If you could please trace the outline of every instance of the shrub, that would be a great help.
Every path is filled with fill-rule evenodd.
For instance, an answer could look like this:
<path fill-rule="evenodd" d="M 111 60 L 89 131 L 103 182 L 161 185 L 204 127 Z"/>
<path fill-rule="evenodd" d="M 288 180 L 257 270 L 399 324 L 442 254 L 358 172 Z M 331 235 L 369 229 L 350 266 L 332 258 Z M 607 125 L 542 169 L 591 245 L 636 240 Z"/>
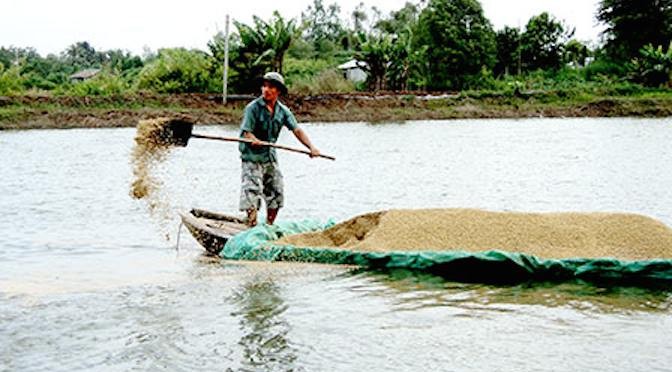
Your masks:
<path fill-rule="evenodd" d="M 295 82 L 309 79 L 328 69 L 335 64 L 323 59 L 301 59 L 287 58 L 284 63 L 284 74 L 285 80 L 288 85 L 291 85 Z"/>
<path fill-rule="evenodd" d="M 320 73 L 313 77 L 304 78 L 297 81 L 290 86 L 290 90 L 292 93 L 303 94 L 338 93 L 352 92 L 355 91 L 355 86 L 353 82 L 346 80 L 340 72 L 334 69 L 330 69 Z"/>
<path fill-rule="evenodd" d="M 143 68 L 138 77 L 137 88 L 151 90 L 161 93 L 175 93 L 206 92 L 210 91 L 214 73 L 213 62 L 211 57 L 200 51 L 178 48 L 174 49 L 161 49 L 157 58 Z"/>
<path fill-rule="evenodd" d="M 81 82 L 68 83 L 57 87 L 54 92 L 55 94 L 62 95 L 85 96 L 99 96 L 118 95 L 129 92 L 131 88 L 129 83 L 117 74 L 105 70 L 102 71 L 92 78 Z"/>
<path fill-rule="evenodd" d="M 3 65 L 0 63 L 0 95 L 7 95 L 19 93 L 25 90 L 24 87 L 24 77 L 20 73 L 20 68 L 17 66 L 12 66 L 5 70 Z"/>
<path fill-rule="evenodd" d="M 483 66 L 478 74 L 473 75 L 464 77 L 464 84 L 465 88 L 470 89 L 478 89 L 489 90 L 496 89 L 497 83 L 491 70 Z"/>
<path fill-rule="evenodd" d="M 626 69 L 624 65 L 607 59 L 603 57 L 598 59 L 597 59 L 586 66 L 583 70 L 585 79 L 591 81 L 608 82 L 612 80 L 618 79 L 626 74 Z"/>

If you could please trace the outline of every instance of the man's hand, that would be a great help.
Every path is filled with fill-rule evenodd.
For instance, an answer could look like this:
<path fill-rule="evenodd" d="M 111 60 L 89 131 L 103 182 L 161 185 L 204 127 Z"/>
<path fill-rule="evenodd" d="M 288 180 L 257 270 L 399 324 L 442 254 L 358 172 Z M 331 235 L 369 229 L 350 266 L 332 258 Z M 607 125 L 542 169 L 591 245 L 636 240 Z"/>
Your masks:
<path fill-rule="evenodd" d="M 302 129 L 297 127 L 297 128 L 293 130 L 293 132 L 297 139 L 303 144 L 311 151 L 309 155 L 312 159 L 321 155 L 320 151 L 315 147 L 313 146 L 308 137 Z"/>
<path fill-rule="evenodd" d="M 263 142 L 258 139 L 253 133 L 245 131 L 244 133 L 243 131 L 243 137 L 252 142 L 249 142 L 251 146 L 256 147 L 263 146 Z"/>

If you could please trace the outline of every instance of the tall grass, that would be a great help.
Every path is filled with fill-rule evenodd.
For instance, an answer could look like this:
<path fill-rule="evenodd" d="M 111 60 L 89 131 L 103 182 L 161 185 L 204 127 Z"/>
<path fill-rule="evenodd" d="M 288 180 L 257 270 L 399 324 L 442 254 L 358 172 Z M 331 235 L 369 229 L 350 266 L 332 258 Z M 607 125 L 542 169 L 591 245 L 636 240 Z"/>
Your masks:
<path fill-rule="evenodd" d="M 288 85 L 291 85 L 301 80 L 306 80 L 336 65 L 334 62 L 324 59 L 297 59 L 289 57 L 285 61 L 283 74 Z"/>
<path fill-rule="evenodd" d="M 321 72 L 314 76 L 299 79 L 290 85 L 290 93 L 299 94 L 311 95 L 327 93 L 344 93 L 357 91 L 354 83 L 344 78 L 344 76 L 338 71 L 334 69 L 330 69 Z"/>

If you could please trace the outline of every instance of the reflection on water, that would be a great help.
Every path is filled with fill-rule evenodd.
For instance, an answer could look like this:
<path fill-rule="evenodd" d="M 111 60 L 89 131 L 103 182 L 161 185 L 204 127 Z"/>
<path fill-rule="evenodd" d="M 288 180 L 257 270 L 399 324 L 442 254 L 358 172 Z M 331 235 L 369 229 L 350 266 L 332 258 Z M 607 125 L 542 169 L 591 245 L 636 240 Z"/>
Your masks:
<path fill-rule="evenodd" d="M 279 288 L 271 279 L 253 278 L 253 280 L 242 284 L 241 288 L 232 295 L 232 302 L 238 309 L 230 314 L 239 318 L 241 330 L 243 335 L 239 342 L 243 349 L 243 357 L 242 361 L 244 369 L 249 368 L 262 371 L 295 370 L 294 363 L 297 358 L 295 349 L 289 344 L 288 337 L 290 326 L 287 321 L 283 318 L 283 314 L 288 307 L 282 299 Z"/>
<path fill-rule="evenodd" d="M 449 282 L 439 277 L 403 271 L 367 272 L 334 266 L 287 263 L 230 262 L 192 258 L 193 266 L 185 268 L 186 278 L 98 292 L 0 296 L 0 363 L 10 370 L 205 370 L 278 371 L 295 370 L 412 370 L 420 360 L 428 366 L 443 366 L 450 370 L 528 370 L 555 371 L 559 362 L 578 370 L 609 370 L 625 365 L 624 370 L 653 370 L 669 365 L 669 332 L 672 292 L 631 288 L 602 288 L 579 284 L 497 286 Z M 597 338 L 601 343 L 584 348 Z M 605 361 L 593 355 L 609 356 Z"/>
<path fill-rule="evenodd" d="M 504 285 L 500 286 L 479 284 L 461 283 L 447 281 L 438 276 L 406 270 L 393 270 L 382 272 L 368 272 L 357 270 L 355 275 L 363 275 L 369 277 L 393 291 L 400 293 L 413 293 L 413 296 L 402 296 L 400 302 L 395 305 L 402 309 L 430 306 L 483 307 L 487 305 L 491 310 L 496 304 L 513 305 L 538 305 L 548 307 L 566 307 L 581 311 L 587 311 L 601 313 L 660 312 L 669 312 L 672 308 L 672 288 L 656 288 L 601 286 L 590 283 L 580 282 L 546 283 L 532 282 L 515 285 Z"/>

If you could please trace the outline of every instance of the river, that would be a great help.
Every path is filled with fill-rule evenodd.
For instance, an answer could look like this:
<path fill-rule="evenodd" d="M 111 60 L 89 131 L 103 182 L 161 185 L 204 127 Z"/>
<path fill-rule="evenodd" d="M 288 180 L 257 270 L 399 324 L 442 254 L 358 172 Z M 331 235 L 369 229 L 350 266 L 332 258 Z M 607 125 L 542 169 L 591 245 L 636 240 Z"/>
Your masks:
<path fill-rule="evenodd" d="M 129 197 L 132 172 L 130 157 L 135 129 L 0 131 L 0 353 L 0 371 L 153 370 L 220 370 L 297 371 L 340 370 L 551 371 L 584 370 L 669 371 L 672 364 L 672 289 L 606 288 L 580 283 L 499 286 L 449 282 L 437 277 L 404 271 L 366 272 L 350 267 L 285 263 L 230 262 L 204 257 L 201 249 L 183 228 L 178 244 L 178 211 L 196 207 L 227 212 L 237 210 L 240 170 L 236 145 L 193 139 L 186 148 L 175 149 L 156 170 L 161 181 L 161 207 L 150 213 L 145 203 Z M 337 123 L 303 125 L 315 144 L 338 160 L 311 159 L 296 153 L 278 153 L 285 178 L 287 204 L 278 219 L 314 218 L 342 220 L 361 213 L 390 208 L 457 207 L 520 211 L 611 211 L 641 213 L 672 225 L 672 119 L 527 119 L 411 122 L 395 124 Z M 204 126 L 196 131 L 210 134 L 237 135 L 235 126 Z M 296 146 L 293 136 L 284 132 L 280 142 Z"/>

